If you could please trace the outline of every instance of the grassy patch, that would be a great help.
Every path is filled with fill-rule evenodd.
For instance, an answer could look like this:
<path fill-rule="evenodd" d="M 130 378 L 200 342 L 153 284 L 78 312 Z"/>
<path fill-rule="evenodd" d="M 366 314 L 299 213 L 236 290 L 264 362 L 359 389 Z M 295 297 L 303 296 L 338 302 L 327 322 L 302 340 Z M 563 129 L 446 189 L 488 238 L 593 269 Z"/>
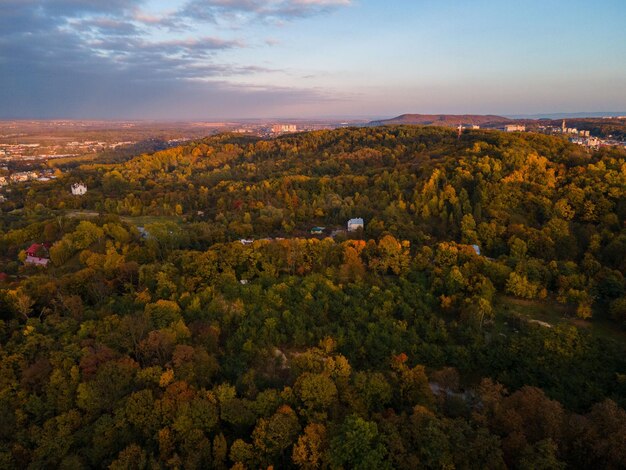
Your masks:
<path fill-rule="evenodd" d="M 65 216 L 69 218 L 92 218 L 97 217 L 101 214 L 95 211 L 83 210 L 73 210 L 68 212 L 67 213 L 66 211 Z"/>
<path fill-rule="evenodd" d="M 156 216 L 146 215 L 144 216 L 121 216 L 120 219 L 130 224 L 138 226 L 143 226 L 155 223 L 172 222 L 180 225 L 183 221 L 181 217 L 175 216 Z"/>
<path fill-rule="evenodd" d="M 178 224 L 183 224 L 183 218 L 176 216 L 162 216 L 144 215 L 142 216 L 120 216 L 120 219 L 125 222 L 137 226 L 143 226 L 154 223 L 171 222 Z M 90 210 L 72 210 L 65 213 L 65 216 L 71 218 L 83 218 L 87 219 L 91 218 L 95 218 L 101 215 L 99 212 Z"/>
<path fill-rule="evenodd" d="M 589 320 L 583 320 L 576 317 L 576 308 L 572 305 L 562 304 L 552 300 L 530 300 L 501 295 L 495 299 L 494 304 L 497 315 L 496 324 L 498 330 L 508 329 L 505 323 L 516 318 L 523 318 L 534 323 L 543 322 L 555 326 L 562 323 L 566 323 L 588 331 L 595 336 L 603 338 L 617 340 L 621 342 L 626 341 L 626 333 L 616 325 L 608 320 L 601 318 L 597 318 Z"/>
<path fill-rule="evenodd" d="M 89 163 L 94 161 L 98 155 L 95 154 L 83 154 L 69 157 L 55 158 L 47 160 L 47 165 L 54 168 L 66 166 L 71 165 L 77 166 L 79 164 Z"/>

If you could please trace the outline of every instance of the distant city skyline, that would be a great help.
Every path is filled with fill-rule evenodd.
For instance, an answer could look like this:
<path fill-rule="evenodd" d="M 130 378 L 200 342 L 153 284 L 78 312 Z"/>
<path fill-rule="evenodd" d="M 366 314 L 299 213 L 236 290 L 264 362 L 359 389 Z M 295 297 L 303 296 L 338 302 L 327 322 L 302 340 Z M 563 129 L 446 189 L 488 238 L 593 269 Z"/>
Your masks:
<path fill-rule="evenodd" d="M 543 116 L 575 114 L 622 114 L 626 107 L 626 2 L 619 0 L 578 1 L 530 0 L 520 3 L 489 0 L 400 0 L 393 2 L 362 0 L 3 0 L 0 4 L 0 119 L 135 119 L 174 120 L 239 119 L 249 118 L 390 117 L 405 113 L 442 114 L 496 114 L 506 116 Z"/>

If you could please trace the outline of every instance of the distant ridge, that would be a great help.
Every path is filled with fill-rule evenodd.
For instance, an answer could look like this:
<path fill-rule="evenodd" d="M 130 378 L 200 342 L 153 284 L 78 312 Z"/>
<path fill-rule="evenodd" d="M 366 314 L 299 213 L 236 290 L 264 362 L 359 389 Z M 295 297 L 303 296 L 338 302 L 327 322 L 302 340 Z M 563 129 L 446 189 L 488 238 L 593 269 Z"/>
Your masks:
<path fill-rule="evenodd" d="M 439 126 L 454 127 L 460 124 L 467 125 L 495 125 L 511 121 L 510 119 L 502 116 L 492 115 L 462 115 L 440 114 L 436 115 L 418 114 L 404 114 L 394 118 L 383 120 L 372 121 L 368 124 L 373 126 L 382 125 L 389 125 L 398 124 Z"/>
<path fill-rule="evenodd" d="M 596 118 L 604 118 L 606 119 L 611 118 L 626 117 L 626 111 L 621 112 L 587 112 L 565 113 L 528 114 L 526 115 L 514 115 L 508 116 L 512 119 L 520 120 L 521 119 L 528 120 L 533 119 L 573 119 Z"/>

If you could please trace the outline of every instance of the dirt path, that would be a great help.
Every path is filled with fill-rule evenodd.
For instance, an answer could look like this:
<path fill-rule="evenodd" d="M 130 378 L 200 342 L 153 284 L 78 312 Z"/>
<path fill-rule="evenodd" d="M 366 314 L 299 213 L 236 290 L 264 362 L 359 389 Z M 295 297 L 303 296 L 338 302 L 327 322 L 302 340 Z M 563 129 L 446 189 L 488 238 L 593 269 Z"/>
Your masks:
<path fill-rule="evenodd" d="M 71 218 L 86 217 L 91 218 L 96 217 L 100 215 L 98 212 L 92 211 L 72 211 L 65 213 L 66 216 Z"/>

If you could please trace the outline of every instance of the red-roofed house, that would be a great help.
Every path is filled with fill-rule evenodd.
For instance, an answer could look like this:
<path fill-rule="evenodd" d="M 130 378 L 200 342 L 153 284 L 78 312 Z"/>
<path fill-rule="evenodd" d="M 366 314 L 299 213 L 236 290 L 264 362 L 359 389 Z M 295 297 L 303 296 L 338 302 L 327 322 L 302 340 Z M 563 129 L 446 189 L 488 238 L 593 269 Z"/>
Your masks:
<path fill-rule="evenodd" d="M 26 251 L 26 255 L 25 264 L 32 264 L 40 266 L 46 266 L 49 262 L 49 249 L 51 245 L 48 243 L 39 244 L 34 242 Z"/>

